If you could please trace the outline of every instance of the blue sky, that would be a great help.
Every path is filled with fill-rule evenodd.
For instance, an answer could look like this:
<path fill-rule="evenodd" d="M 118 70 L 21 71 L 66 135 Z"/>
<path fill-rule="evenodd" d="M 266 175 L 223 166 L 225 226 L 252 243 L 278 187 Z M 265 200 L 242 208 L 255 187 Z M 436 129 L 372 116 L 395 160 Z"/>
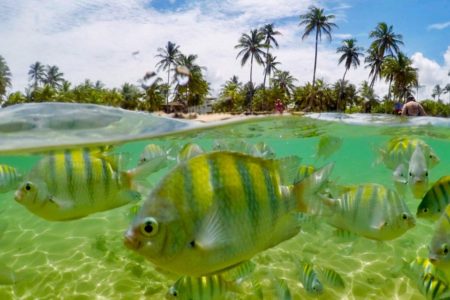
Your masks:
<path fill-rule="evenodd" d="M 320 46 L 317 76 L 331 83 L 342 77 L 345 68 L 337 65 L 336 49 L 344 38 L 354 37 L 364 49 L 369 46 L 368 34 L 381 20 L 394 27 L 394 31 L 403 35 L 405 46 L 401 49 L 413 59 L 415 66 L 419 68 L 420 85 L 424 85 L 420 97 L 430 96 L 435 83 L 443 86 L 450 82 L 450 32 L 450 0 L 347 0 L 302 0 L 198 0 L 194 1 L 178 0 L 76 0 L 70 1 L 48 0 L 0 0 L 0 53 L 6 60 L 13 74 L 13 90 L 23 90 L 28 84 L 27 72 L 30 65 L 36 61 L 52 65 L 58 65 L 66 78 L 76 84 L 87 78 L 104 82 L 109 87 L 118 87 L 125 82 L 136 83 L 148 71 L 155 70 L 157 49 L 166 45 L 168 41 L 175 42 L 184 54 L 197 54 L 199 64 L 207 68 L 205 74 L 212 87 L 212 94 L 216 95 L 222 84 L 233 75 L 238 75 L 242 81 L 248 80 L 249 66 L 241 67 L 234 48 L 241 34 L 271 22 L 284 34 L 278 38 L 281 48 L 272 50 L 282 64 L 280 68 L 291 72 L 301 85 L 312 79 L 314 46 L 312 37 L 302 42 L 298 16 L 306 12 L 309 5 L 324 7 L 326 13 L 336 15 L 335 23 L 340 27 L 333 32 L 333 42 L 324 41 Z M 352 83 L 359 85 L 368 75 L 368 70 L 362 66 L 355 70 L 350 70 L 347 77 Z M 378 82 L 374 88 L 381 97 L 387 90 L 385 82 Z M 262 69 L 258 65 L 254 71 L 255 81 L 262 80 Z"/>

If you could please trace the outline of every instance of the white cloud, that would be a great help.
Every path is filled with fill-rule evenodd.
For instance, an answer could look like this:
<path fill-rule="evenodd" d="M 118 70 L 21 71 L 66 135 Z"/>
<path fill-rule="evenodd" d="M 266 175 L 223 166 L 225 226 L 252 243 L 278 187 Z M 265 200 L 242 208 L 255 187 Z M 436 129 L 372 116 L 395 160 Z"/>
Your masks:
<path fill-rule="evenodd" d="M 438 64 L 437 62 L 425 57 L 422 53 L 418 52 L 412 55 L 413 65 L 419 69 L 419 84 L 424 86 L 419 92 L 419 97 L 422 98 L 426 97 L 431 98 L 432 90 L 435 85 L 439 84 L 443 87 L 450 82 L 450 77 L 447 75 L 450 70 L 450 45 L 444 55 L 444 64 L 442 65 Z M 445 102 L 449 102 L 445 98 L 441 96 Z"/>
<path fill-rule="evenodd" d="M 446 22 L 442 23 L 438 23 L 432 24 L 429 26 L 428 25 L 428 29 L 433 29 L 440 30 L 444 29 L 448 27 L 450 27 L 450 22 Z"/>
<path fill-rule="evenodd" d="M 173 12 L 160 12 L 148 7 L 148 1 L 140 0 L 91 0 L 63 1 L 51 0 L 38 2 L 30 0 L 19 1 L 3 0 L 0 5 L 0 39 L 2 43 L 1 55 L 5 58 L 13 74 L 13 90 L 23 90 L 28 84 L 27 73 L 30 65 L 37 61 L 47 64 L 59 66 L 66 79 L 77 84 L 87 78 L 104 82 L 109 87 L 118 87 L 125 82 L 136 83 L 148 70 L 155 70 L 157 49 L 166 45 L 168 41 L 175 42 L 184 54 L 198 54 L 198 64 L 207 67 L 206 75 L 215 95 L 223 83 L 233 75 L 238 75 L 242 82 L 249 79 L 249 65 L 242 67 L 236 57 L 238 51 L 234 48 L 241 34 L 269 22 L 273 22 L 282 35 L 277 38 L 281 48 L 272 50 L 282 64 L 281 69 L 287 70 L 303 84 L 311 80 L 314 60 L 314 41 L 312 37 L 301 40 L 301 29 L 298 25 L 298 16 L 306 11 L 307 7 L 318 1 L 276 0 L 261 1 L 257 0 L 216 1 L 212 0 L 189 3 L 187 8 Z M 338 57 L 334 46 L 324 39 L 319 48 L 317 78 L 323 78 L 328 82 L 333 82 L 342 77 L 345 67 L 337 65 Z M 357 69 L 349 71 L 346 78 L 358 85 L 368 77 L 368 70 L 362 66 Z M 262 66 L 254 66 L 254 82 L 262 82 Z M 386 83 L 375 84 L 376 92 L 382 95 L 386 93 Z M 333 8 L 337 12 L 345 8 Z M 164 73 L 160 73 L 161 77 L 166 78 Z M 283 18 L 281 23 L 276 21 Z"/>

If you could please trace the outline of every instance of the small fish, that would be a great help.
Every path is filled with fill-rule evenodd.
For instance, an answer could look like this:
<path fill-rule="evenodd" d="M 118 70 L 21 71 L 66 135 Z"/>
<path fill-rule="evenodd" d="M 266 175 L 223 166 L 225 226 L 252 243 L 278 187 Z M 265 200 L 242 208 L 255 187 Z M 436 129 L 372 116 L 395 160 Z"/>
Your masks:
<path fill-rule="evenodd" d="M 408 180 L 407 181 L 407 176 L 405 166 L 402 162 L 395 170 L 392 177 L 394 182 L 395 187 L 397 191 L 400 195 L 404 196 L 406 192 Z"/>
<path fill-rule="evenodd" d="M 184 145 L 178 154 L 177 159 L 178 163 L 179 162 L 185 161 L 191 158 L 201 154 L 205 152 L 203 150 L 199 145 L 192 143 L 188 143 Z"/>
<path fill-rule="evenodd" d="M 249 154 L 253 156 L 260 157 L 268 159 L 275 158 L 275 153 L 273 149 L 270 146 L 263 142 L 259 142 L 249 147 Z"/>
<path fill-rule="evenodd" d="M 439 157 L 436 154 L 430 146 L 420 139 L 402 136 L 400 137 L 395 137 L 389 140 L 384 148 L 380 149 L 379 150 L 380 157 L 378 161 L 380 162 L 384 162 L 386 166 L 390 169 L 394 170 L 401 164 L 408 165 L 411 157 L 417 146 L 421 146 L 426 158 L 427 166 L 430 169 L 437 165 L 440 161 Z"/>
<path fill-rule="evenodd" d="M 318 295 L 322 293 L 323 293 L 323 286 L 316 273 L 312 265 L 312 264 L 305 262 L 301 262 L 300 265 L 300 280 L 303 285 L 303 286 L 307 292 L 314 295 Z"/>
<path fill-rule="evenodd" d="M 429 258 L 417 257 L 409 263 L 405 260 L 403 269 L 405 273 L 409 278 L 418 283 L 419 287 L 422 283 L 425 275 L 430 274 L 434 276 L 439 279 L 446 284 L 448 284 L 448 280 L 445 278 L 445 274 L 439 269 L 430 262 Z"/>
<path fill-rule="evenodd" d="M 425 156 L 420 145 L 418 145 L 414 151 L 412 155 L 409 163 L 408 178 L 408 184 L 410 187 L 412 193 L 415 198 L 422 199 L 423 195 L 424 195 L 428 188 L 428 168 L 426 163 Z"/>
<path fill-rule="evenodd" d="M 391 240 L 400 236 L 415 225 L 415 219 L 411 214 L 404 200 L 400 198 L 396 192 L 378 184 L 369 183 L 355 186 L 335 199 L 324 199 L 325 203 L 331 210 L 328 222 L 332 225 L 343 230 L 347 230 L 367 238 L 377 240 Z"/>
<path fill-rule="evenodd" d="M 450 210 L 450 205 L 448 205 L 443 213 L 438 220 L 434 231 L 432 237 L 429 249 L 429 259 L 433 264 L 441 269 L 448 275 L 450 274 Z M 450 276 L 446 277 L 450 278 Z"/>
<path fill-rule="evenodd" d="M 330 268 L 322 267 L 316 267 L 315 270 L 320 280 L 325 284 L 327 284 L 334 288 L 340 289 L 344 289 L 345 288 L 345 284 L 343 279 L 342 278 L 337 272 Z"/>
<path fill-rule="evenodd" d="M 297 215 L 298 211 L 305 211 L 308 207 L 311 193 L 325 182 L 331 173 L 332 165 L 328 165 L 312 174 L 308 179 L 293 185 L 299 162 L 298 157 L 289 157 L 278 160 L 268 160 L 235 152 L 212 152 L 197 156 L 179 164 L 165 176 L 147 198 L 137 216 L 125 234 L 124 242 L 127 247 L 144 256 L 157 266 L 173 273 L 197 277 L 218 273 L 247 261 L 257 254 L 295 236 L 300 230 Z"/>
<path fill-rule="evenodd" d="M 4 193 L 17 189 L 17 188 L 20 183 L 22 179 L 22 175 L 13 167 L 7 165 L 1 164 L 0 165 L 0 193 Z"/>
<path fill-rule="evenodd" d="M 147 175 L 149 170 L 154 170 L 150 163 L 126 172 L 121 166 L 123 159 L 122 155 L 100 152 L 92 154 L 88 148 L 77 150 L 68 150 L 61 152 L 53 152 L 41 159 L 28 175 L 26 180 L 15 193 L 15 200 L 36 215 L 47 220 L 58 221 L 77 219 L 93 213 L 107 210 L 121 206 L 140 199 L 140 195 L 135 189 L 135 179 Z"/>
<path fill-rule="evenodd" d="M 433 220 L 437 220 L 450 202 L 450 176 L 444 176 L 434 183 L 434 184 L 428 191 L 423 198 L 417 209 L 417 214 L 416 214 L 418 218 L 424 218 Z"/>
<path fill-rule="evenodd" d="M 298 169 L 297 175 L 295 179 L 296 181 L 300 181 L 309 176 L 315 171 L 315 167 L 311 165 L 301 165 Z"/>
<path fill-rule="evenodd" d="M 280 279 L 276 278 L 275 280 L 274 278 L 274 285 L 275 289 L 276 299 L 281 300 L 292 300 L 292 296 L 291 292 L 287 283 L 284 279 Z"/>
<path fill-rule="evenodd" d="M 166 295 L 166 299 L 194 300 L 216 300 L 223 299 L 232 292 L 239 292 L 238 288 L 231 282 L 226 281 L 219 275 L 212 275 L 210 276 L 194 277 L 188 276 L 184 276 L 177 280 L 169 289 Z"/>
<path fill-rule="evenodd" d="M 159 145 L 155 144 L 148 144 L 144 149 L 143 153 L 140 155 L 140 159 L 138 165 L 146 164 L 149 163 L 153 163 L 156 161 L 160 162 L 154 166 L 153 171 L 153 172 L 157 172 L 158 170 L 162 169 L 167 166 L 167 159 L 169 159 L 169 152 L 172 150 L 170 149 L 166 151 L 162 149 Z"/>
<path fill-rule="evenodd" d="M 316 154 L 316 159 L 321 159 L 319 158 L 325 159 L 332 155 L 334 153 L 340 148 L 342 144 L 342 140 L 341 138 L 328 135 L 324 135 L 320 137 L 317 147 Z"/>

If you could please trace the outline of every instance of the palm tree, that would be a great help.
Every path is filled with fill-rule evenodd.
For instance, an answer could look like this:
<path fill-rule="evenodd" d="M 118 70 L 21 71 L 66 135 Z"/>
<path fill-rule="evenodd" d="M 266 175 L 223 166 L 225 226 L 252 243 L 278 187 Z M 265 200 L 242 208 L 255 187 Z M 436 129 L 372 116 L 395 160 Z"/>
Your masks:
<path fill-rule="evenodd" d="M 165 70 L 167 69 L 168 74 L 167 79 L 167 83 L 168 89 L 166 95 L 166 106 L 168 105 L 168 101 L 170 86 L 170 76 L 171 66 L 175 64 L 179 54 L 179 48 L 176 44 L 169 41 L 168 42 L 165 48 L 158 48 L 158 52 L 161 52 L 155 56 L 161 58 L 161 59 L 156 65 L 157 69 L 158 67 L 158 71 L 161 69 Z"/>
<path fill-rule="evenodd" d="M 177 60 L 177 75 L 188 76 L 189 79 L 186 84 L 182 84 L 178 83 L 177 88 L 177 96 L 181 95 L 185 90 L 186 98 L 186 103 L 188 106 L 193 105 L 199 105 L 204 99 L 206 95 L 209 90 L 209 86 L 203 76 L 202 71 L 206 69 L 206 68 L 198 65 L 195 61 L 199 56 L 191 54 L 187 56 L 180 54 Z M 182 70 L 185 68 L 187 70 Z M 180 67 L 182 67 L 180 71 Z"/>
<path fill-rule="evenodd" d="M 2 56 L 0 54 L 0 103 L 2 99 L 6 94 L 6 90 L 7 88 L 12 86 L 11 81 L 11 77 L 12 75 L 8 66 L 6 62 Z"/>
<path fill-rule="evenodd" d="M 274 71 L 278 71 L 278 67 L 276 67 L 282 63 L 276 61 L 277 56 L 273 56 L 269 53 L 266 57 L 266 60 L 264 72 L 264 80 L 266 79 L 266 75 L 268 75 L 269 81 L 271 75 Z M 263 86 L 264 86 L 265 89 L 265 83 Z"/>
<path fill-rule="evenodd" d="M 269 63 L 269 58 L 273 58 L 269 55 L 269 50 L 271 47 L 272 42 L 275 46 L 277 49 L 279 46 L 277 41 L 275 38 L 276 35 L 280 35 L 282 34 L 278 31 L 274 31 L 274 24 L 267 24 L 260 29 L 261 33 L 263 33 L 265 38 L 265 42 L 264 42 L 267 47 L 266 54 L 266 59 L 265 66 L 266 66 L 265 70 L 267 70 L 267 67 Z M 265 72 L 264 75 L 263 86 L 265 89 L 266 77 L 268 74 L 270 77 L 270 71 L 269 73 Z"/>
<path fill-rule="evenodd" d="M 432 97 L 435 98 L 437 95 L 438 101 L 440 100 L 440 96 L 444 91 L 438 83 L 433 89 L 432 93 Z"/>
<path fill-rule="evenodd" d="M 345 83 L 345 78 L 346 74 L 352 65 L 356 69 L 360 64 L 359 56 L 364 54 L 359 51 L 363 51 L 363 47 L 356 47 L 356 39 L 347 39 L 342 41 L 342 45 L 337 49 L 337 53 L 343 53 L 339 59 L 338 64 L 341 64 L 345 60 L 345 71 L 342 79 L 342 83 Z M 342 98 L 342 88 L 339 94 L 338 101 Z M 338 108 L 340 104 L 336 103 L 336 108 Z M 340 85 L 343 89 L 344 84 Z"/>
<path fill-rule="evenodd" d="M 394 82 L 394 92 L 396 96 L 400 99 L 404 99 L 410 94 L 412 94 L 413 88 L 418 86 L 418 76 L 417 69 L 412 67 L 412 63 L 411 59 L 407 57 L 404 53 L 398 51 L 397 57 L 387 57 L 384 62 L 382 66 L 381 74 L 386 77 L 387 80 Z"/>
<path fill-rule="evenodd" d="M 444 87 L 443 91 L 444 89 L 444 93 L 445 93 L 449 94 L 449 104 L 450 102 L 450 84 L 448 84 Z"/>
<path fill-rule="evenodd" d="M 377 77 L 381 77 L 381 70 L 384 59 L 380 54 L 377 49 L 376 47 L 372 46 L 367 50 L 367 55 L 365 59 L 366 67 L 366 68 L 370 68 L 369 78 L 372 77 L 372 79 L 370 85 L 373 89 L 374 83 Z"/>
<path fill-rule="evenodd" d="M 31 65 L 30 64 L 30 68 L 28 72 L 30 82 L 31 81 L 33 81 L 33 88 L 35 89 L 40 85 L 38 84 L 44 82 L 45 76 L 45 67 L 38 61 Z"/>
<path fill-rule="evenodd" d="M 241 63 L 243 67 L 250 57 L 250 82 L 252 86 L 253 84 L 252 78 L 253 64 L 254 58 L 258 64 L 262 65 L 264 62 L 264 57 L 265 53 L 261 49 L 267 47 L 263 42 L 264 38 L 264 34 L 256 29 L 250 30 L 250 35 L 244 33 L 241 37 L 238 44 L 234 47 L 237 49 L 242 49 L 238 54 L 236 58 L 242 56 Z"/>
<path fill-rule="evenodd" d="M 376 79 L 381 71 L 381 65 L 383 61 L 386 56 L 395 56 L 400 50 L 398 45 L 403 45 L 402 36 L 401 34 L 395 34 L 393 31 L 393 26 L 388 26 L 385 22 L 380 22 L 374 30 L 370 32 L 369 37 L 374 39 L 371 44 L 370 49 L 369 56 L 377 57 L 375 58 L 382 61 L 378 64 L 372 69 L 371 74 L 373 76 L 371 82 L 371 87 L 373 87 Z"/>
<path fill-rule="evenodd" d="M 47 65 L 46 70 L 45 77 L 43 80 L 44 84 L 51 86 L 53 88 L 60 87 L 60 86 L 64 81 L 63 77 L 64 73 L 60 72 L 58 67 L 54 65 L 54 66 Z"/>
<path fill-rule="evenodd" d="M 309 36 L 309 34 L 315 31 L 315 56 L 314 63 L 313 82 L 312 84 L 314 88 L 315 82 L 316 69 L 317 63 L 317 59 L 318 41 L 321 40 L 322 32 L 326 34 L 330 40 L 332 39 L 331 34 L 332 28 L 335 27 L 337 28 L 337 25 L 331 22 L 330 21 L 336 17 L 333 15 L 324 15 L 324 10 L 310 5 L 309 10 L 306 14 L 300 16 L 301 23 L 300 21 L 299 26 L 305 26 L 305 30 L 302 36 L 302 40 Z"/>
<path fill-rule="evenodd" d="M 297 81 L 288 71 L 276 71 L 272 80 L 272 86 L 280 88 L 283 93 L 288 97 L 291 98 L 289 97 L 293 94 L 295 87 L 294 82 Z"/>

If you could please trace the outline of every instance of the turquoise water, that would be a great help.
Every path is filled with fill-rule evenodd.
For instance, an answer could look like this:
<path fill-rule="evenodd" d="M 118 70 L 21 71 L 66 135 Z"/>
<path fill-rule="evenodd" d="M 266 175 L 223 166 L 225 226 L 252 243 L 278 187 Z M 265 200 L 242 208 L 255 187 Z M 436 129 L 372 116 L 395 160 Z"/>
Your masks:
<path fill-rule="evenodd" d="M 130 222 L 130 205 L 89 216 L 79 220 L 63 222 L 49 222 L 35 216 L 13 200 L 14 192 L 0 195 L 0 230 L 0 263 L 0 278 L 13 272 L 16 278 L 16 284 L 0 284 L 0 299 L 162 299 L 177 276 L 159 273 L 146 259 L 125 248 L 123 244 L 123 234 Z M 415 283 L 405 277 L 401 270 L 401 259 L 411 260 L 417 256 L 427 257 L 427 248 L 434 225 L 430 221 L 417 220 L 417 226 L 394 241 L 378 242 L 362 238 L 343 241 L 336 238 L 333 227 L 329 226 L 323 218 L 314 223 L 306 223 L 298 235 L 287 241 L 254 257 L 257 268 L 242 284 L 242 294 L 233 296 L 248 299 L 258 299 L 256 294 L 261 293 L 269 300 L 275 297 L 273 284 L 274 278 L 284 278 L 294 299 L 423 299 Z M 274 149 L 277 157 L 296 155 L 302 158 L 302 163 L 320 166 L 328 162 L 335 162 L 332 178 L 340 184 L 378 183 L 394 189 L 390 171 L 382 164 L 375 164 L 377 157 L 376 148 L 382 146 L 393 136 L 402 135 L 418 137 L 430 145 L 441 159 L 441 163 L 430 171 L 430 183 L 449 173 L 450 134 L 447 128 L 427 125 L 392 126 L 386 125 L 351 125 L 294 116 L 251 119 L 247 122 L 208 129 L 200 129 L 186 133 L 175 133 L 162 137 L 124 144 L 115 148 L 114 152 L 127 153 L 131 156 L 129 167 L 135 166 L 145 145 L 155 143 L 164 146 L 194 142 L 209 151 L 216 139 L 244 140 L 249 143 L 264 142 Z M 323 294 L 317 297 L 309 294 L 302 288 L 296 263 L 299 259 L 311 261 L 314 265 L 332 268 L 342 276 L 346 284 L 345 290 L 338 290 L 326 285 Z M 314 157 L 319 138 L 326 134 L 342 138 L 342 146 L 327 159 L 317 161 Z M 23 172 L 27 171 L 39 160 L 39 155 L 0 156 L 0 163 L 14 166 Z M 413 214 L 419 202 L 407 193 L 406 201 Z M 151 180 L 155 184 L 169 169 L 164 169 L 152 175 Z M 260 291 L 256 293 L 255 283 L 259 283 Z"/>

